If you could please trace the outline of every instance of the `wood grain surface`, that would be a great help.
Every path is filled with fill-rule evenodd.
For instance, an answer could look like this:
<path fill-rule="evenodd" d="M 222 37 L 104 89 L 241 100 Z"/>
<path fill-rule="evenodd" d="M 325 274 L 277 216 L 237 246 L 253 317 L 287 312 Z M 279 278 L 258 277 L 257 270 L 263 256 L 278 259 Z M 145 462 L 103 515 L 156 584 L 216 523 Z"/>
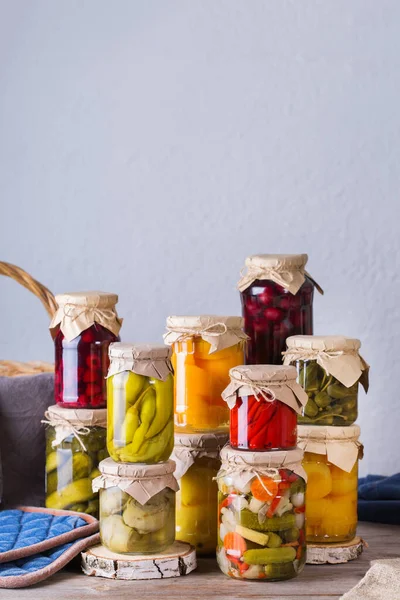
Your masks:
<path fill-rule="evenodd" d="M 360 523 L 358 533 L 369 545 L 358 560 L 338 565 L 307 565 L 299 577 L 289 581 L 272 583 L 231 580 L 220 572 L 214 559 L 198 559 L 198 569 L 187 576 L 162 580 L 142 581 L 118 581 L 86 576 L 77 569 L 60 572 L 47 581 L 25 589 L 11 590 L 0 590 L 0 600 L 89 600 L 93 599 L 122 600 L 157 600 L 163 597 L 167 600 L 256 600 L 337 600 L 361 580 L 368 569 L 370 561 L 375 559 L 400 557 L 400 526 Z"/>

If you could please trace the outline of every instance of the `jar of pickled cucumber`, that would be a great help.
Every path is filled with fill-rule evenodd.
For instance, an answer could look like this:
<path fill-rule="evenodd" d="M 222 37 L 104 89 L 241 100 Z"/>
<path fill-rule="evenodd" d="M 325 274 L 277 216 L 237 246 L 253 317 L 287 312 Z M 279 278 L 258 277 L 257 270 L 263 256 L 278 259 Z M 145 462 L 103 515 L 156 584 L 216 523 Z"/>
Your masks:
<path fill-rule="evenodd" d="M 65 509 L 90 514 L 98 518 L 99 510 L 98 494 L 92 491 L 92 482 L 100 473 L 98 469 L 99 463 L 108 456 L 106 445 L 106 409 L 93 410 L 85 409 L 65 409 L 56 405 L 49 407 L 45 415 L 46 435 L 46 508 Z"/>
<path fill-rule="evenodd" d="M 223 389 L 229 384 L 229 369 L 244 362 L 244 343 L 247 338 L 243 331 L 243 320 L 239 317 L 224 317 L 204 315 L 195 317 L 179 316 L 167 317 L 167 332 L 164 336 L 165 343 L 173 347 L 172 363 L 175 371 L 175 426 L 177 431 L 188 433 L 199 433 L 218 430 L 227 432 L 229 425 L 229 411 L 221 396 Z"/>
<path fill-rule="evenodd" d="M 113 343 L 109 347 L 110 365 L 107 377 L 107 408 L 108 416 L 107 445 L 110 456 L 117 462 L 140 463 L 151 464 L 168 460 L 172 451 L 174 442 L 173 405 L 173 373 L 170 358 L 171 350 L 163 345 Z"/>
<path fill-rule="evenodd" d="M 287 350 L 284 354 L 284 364 L 297 366 L 298 381 L 307 393 L 308 400 L 299 419 L 299 423 L 307 424 L 348 426 L 356 421 L 358 414 L 358 388 L 360 382 L 367 393 L 369 367 L 359 353 L 361 344 L 359 340 L 338 336 L 294 336 L 287 339 Z"/>
<path fill-rule="evenodd" d="M 127 554 L 151 554 L 161 552 L 174 543 L 175 537 L 175 494 L 179 487 L 174 475 L 175 463 L 171 460 L 153 465 L 118 463 L 109 458 L 99 464 L 101 475 L 93 481 L 93 491 L 100 491 L 100 534 L 102 543 L 113 552 Z"/>
<path fill-rule="evenodd" d="M 108 353 L 109 344 L 118 340 L 122 319 L 118 319 L 115 307 L 119 297 L 115 294 L 100 292 L 81 292 L 56 295 L 58 307 L 50 325 L 54 339 L 55 347 L 55 401 L 64 408 L 106 408 L 106 387 L 105 378 L 109 364 Z"/>
<path fill-rule="evenodd" d="M 303 453 L 299 448 L 287 451 L 280 451 L 265 453 L 237 451 L 226 445 L 221 452 L 221 469 L 217 477 L 219 493 L 217 561 L 223 573 L 233 578 L 272 581 L 290 579 L 298 575 L 303 569 L 306 559 L 305 528 L 305 504 L 306 474 L 301 464 Z"/>
<path fill-rule="evenodd" d="M 336 543 L 350 541 L 355 537 L 357 524 L 357 507 L 358 459 L 362 458 L 363 447 L 359 441 L 360 429 L 358 425 L 354 425 L 347 427 L 337 427 L 306 425 L 299 425 L 298 432 L 299 439 L 298 444 L 304 451 L 303 466 L 308 476 L 306 499 L 306 540 L 311 543 Z"/>
<path fill-rule="evenodd" d="M 223 391 L 222 396 L 231 410 L 230 423 L 230 445 L 236 449 L 262 451 L 290 449 L 295 448 L 297 443 L 297 418 L 307 400 L 307 396 L 296 380 L 297 373 L 295 367 L 278 365 L 248 365 L 232 368 L 229 373 L 231 381 L 228 387 Z"/>
<path fill-rule="evenodd" d="M 282 364 L 282 353 L 286 348 L 286 337 L 297 334 L 313 334 L 313 304 L 314 286 L 323 294 L 320 287 L 304 269 L 308 259 L 307 254 L 289 255 L 281 254 L 262 254 L 248 257 L 245 262 L 247 272 L 243 274 L 237 286 L 241 293 L 242 312 L 245 322 L 245 331 L 250 339 L 246 347 L 246 364 Z"/>
<path fill-rule="evenodd" d="M 194 434 L 176 433 L 175 438 L 175 444 L 172 458 L 176 464 L 175 476 L 179 483 L 180 489 L 177 493 L 176 500 L 176 539 L 186 542 L 195 547 L 198 555 L 215 554 L 217 543 L 217 525 L 215 517 L 218 509 L 216 476 L 220 467 L 220 460 L 219 455 L 220 449 L 228 442 L 228 434 L 221 432 L 214 433 Z"/>

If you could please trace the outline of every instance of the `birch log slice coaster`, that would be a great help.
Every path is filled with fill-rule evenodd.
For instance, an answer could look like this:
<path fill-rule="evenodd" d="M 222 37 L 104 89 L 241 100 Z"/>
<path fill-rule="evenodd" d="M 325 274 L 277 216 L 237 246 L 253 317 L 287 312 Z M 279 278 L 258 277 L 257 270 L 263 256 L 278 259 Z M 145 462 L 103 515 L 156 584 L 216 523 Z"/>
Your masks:
<path fill-rule="evenodd" d="M 81 553 L 83 571 L 86 575 L 113 579 L 134 580 L 171 578 L 185 575 L 197 568 L 195 547 L 183 542 L 175 541 L 173 545 L 161 553 L 155 554 L 130 555 L 113 553 L 102 545 L 96 545 Z"/>
<path fill-rule="evenodd" d="M 359 537 L 356 537 L 349 542 L 326 544 L 307 544 L 307 564 L 334 564 L 345 563 L 358 558 L 363 551 L 363 546 L 367 547 L 366 542 Z"/>

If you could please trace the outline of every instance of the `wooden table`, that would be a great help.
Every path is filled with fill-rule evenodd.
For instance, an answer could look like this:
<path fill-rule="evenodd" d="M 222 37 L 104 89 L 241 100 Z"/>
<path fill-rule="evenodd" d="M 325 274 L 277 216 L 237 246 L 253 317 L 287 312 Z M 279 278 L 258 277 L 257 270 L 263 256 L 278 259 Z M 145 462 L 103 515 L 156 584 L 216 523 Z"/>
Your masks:
<path fill-rule="evenodd" d="M 358 560 L 346 564 L 336 565 L 306 566 L 302 574 L 296 579 L 275 583 L 238 581 L 227 578 L 219 570 L 214 559 L 198 559 L 198 569 L 188 576 L 172 579 L 135 582 L 131 581 L 118 581 L 86 576 L 76 571 L 62 571 L 45 582 L 29 588 L 14 590 L 0 590 L 0 600 L 85 600 L 89 599 L 126 600 L 158 600 L 164 597 L 167 600 L 251 600 L 259 598 L 265 600 L 336 600 L 358 583 L 368 569 L 370 561 L 375 559 L 400 557 L 400 526 L 396 526 L 361 523 L 357 532 L 369 545 Z"/>

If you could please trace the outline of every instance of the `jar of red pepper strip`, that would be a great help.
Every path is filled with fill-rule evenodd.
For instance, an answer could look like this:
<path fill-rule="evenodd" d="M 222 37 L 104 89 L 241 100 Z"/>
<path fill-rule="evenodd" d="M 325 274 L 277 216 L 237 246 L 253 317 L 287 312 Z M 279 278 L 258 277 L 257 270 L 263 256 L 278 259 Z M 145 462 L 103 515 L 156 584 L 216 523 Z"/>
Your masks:
<path fill-rule="evenodd" d="M 115 294 L 95 291 L 61 294 L 56 296 L 58 309 L 50 325 L 53 334 L 55 345 L 55 401 L 63 408 L 106 408 L 106 377 L 109 365 L 108 348 L 110 343 L 119 341 L 119 333 L 122 322 L 118 317 L 115 307 L 119 297 Z"/>
<path fill-rule="evenodd" d="M 308 399 L 307 395 L 296 381 L 297 373 L 295 367 L 278 365 L 249 365 L 232 368 L 229 373 L 231 381 L 229 385 L 223 392 L 222 396 L 231 410 L 230 419 L 230 445 L 236 449 L 262 451 L 290 449 L 296 447 L 297 439 L 297 416 L 302 410 Z"/>

